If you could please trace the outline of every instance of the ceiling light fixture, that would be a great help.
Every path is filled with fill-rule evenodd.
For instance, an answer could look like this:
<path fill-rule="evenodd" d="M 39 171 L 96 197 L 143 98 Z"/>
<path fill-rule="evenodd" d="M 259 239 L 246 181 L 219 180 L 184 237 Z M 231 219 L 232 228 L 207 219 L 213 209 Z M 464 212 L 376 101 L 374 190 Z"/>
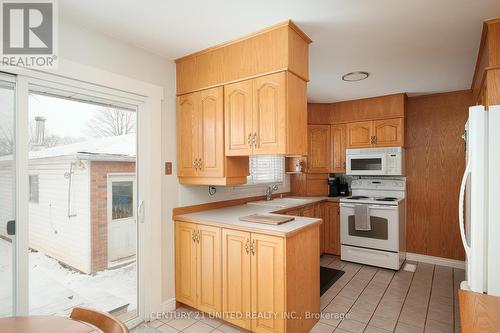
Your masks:
<path fill-rule="evenodd" d="M 343 81 L 353 82 L 358 81 L 364 80 L 369 77 L 370 73 L 369 73 L 365 71 L 354 71 L 356 72 L 351 72 L 343 75 L 342 78 Z"/>

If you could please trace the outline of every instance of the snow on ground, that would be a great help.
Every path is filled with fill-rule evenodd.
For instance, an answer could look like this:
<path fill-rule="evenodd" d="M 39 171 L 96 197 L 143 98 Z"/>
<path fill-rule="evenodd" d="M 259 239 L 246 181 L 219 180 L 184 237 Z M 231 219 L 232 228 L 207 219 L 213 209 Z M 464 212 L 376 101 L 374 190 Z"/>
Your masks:
<path fill-rule="evenodd" d="M 136 296 L 137 292 L 136 267 L 135 262 L 120 268 L 99 272 L 94 275 L 83 274 L 63 267 L 55 260 L 39 252 L 29 252 L 29 285 L 30 289 L 29 294 L 30 314 L 68 314 L 75 305 L 86 306 L 103 311 L 111 311 L 128 304 L 128 311 L 135 310 L 137 305 Z M 11 300 L 11 295 L 12 253 L 11 244 L 7 241 L 0 239 L 0 300 L 0 315 L 10 312 Z"/>

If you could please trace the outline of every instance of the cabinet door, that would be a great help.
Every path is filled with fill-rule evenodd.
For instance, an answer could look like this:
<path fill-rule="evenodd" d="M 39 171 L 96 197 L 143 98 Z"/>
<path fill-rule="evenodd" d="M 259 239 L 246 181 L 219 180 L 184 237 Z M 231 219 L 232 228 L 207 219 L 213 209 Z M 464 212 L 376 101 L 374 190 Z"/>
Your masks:
<path fill-rule="evenodd" d="M 345 154 L 345 131 L 346 133 L 345 125 L 331 125 L 331 134 L 332 156 L 332 172 L 337 173 L 345 173 L 345 159 L 346 155 Z"/>
<path fill-rule="evenodd" d="M 307 169 L 307 173 L 329 173 L 331 170 L 331 138 L 330 125 L 308 125 L 308 146 Z"/>
<path fill-rule="evenodd" d="M 327 202 L 325 205 L 325 252 L 331 254 L 340 255 L 340 234 L 339 211 L 339 207 L 338 203 Z"/>
<path fill-rule="evenodd" d="M 222 311 L 222 290 L 221 245 L 221 228 L 202 225 L 198 225 L 197 267 L 197 309 L 213 315 Z"/>
<path fill-rule="evenodd" d="M 195 159 L 198 158 L 198 144 L 199 140 L 198 135 L 199 126 L 198 111 L 198 92 L 177 97 L 177 136 L 178 172 L 178 176 L 182 177 L 195 176 L 197 172 L 195 165 Z"/>
<path fill-rule="evenodd" d="M 224 128 L 223 117 L 223 88 L 219 87 L 199 92 L 200 96 L 198 117 L 199 123 L 198 159 L 200 160 L 201 168 L 197 174 L 201 177 L 224 177 L 224 149 L 223 132 Z"/>
<path fill-rule="evenodd" d="M 255 136 L 256 142 L 254 150 L 254 154 L 285 154 L 286 118 L 285 72 L 275 74 L 269 75 L 253 79 L 253 132 Z"/>
<path fill-rule="evenodd" d="M 322 203 L 315 205 L 315 213 L 314 217 L 323 219 L 323 223 L 320 226 L 320 255 L 324 253 L 325 251 L 325 223 L 324 210 L 325 205 Z"/>
<path fill-rule="evenodd" d="M 284 261 L 285 257 L 284 252 L 284 238 L 272 236 L 252 233 L 252 246 L 253 244 L 251 269 L 252 275 L 252 284 L 251 288 L 252 294 L 252 313 L 261 314 L 270 313 L 282 314 L 285 310 L 285 300 Z M 284 332 L 284 319 L 279 316 L 267 318 L 257 316 L 252 322 L 252 332 Z"/>
<path fill-rule="evenodd" d="M 175 272 L 176 300 L 187 305 L 195 307 L 197 303 L 196 290 L 197 287 L 196 282 L 197 277 L 196 268 L 196 244 L 194 236 L 196 229 L 195 224 L 180 222 L 175 222 Z"/>
<path fill-rule="evenodd" d="M 396 119 L 378 120 L 374 121 L 373 124 L 375 140 L 375 146 L 382 147 L 403 146 L 404 142 L 404 118 L 394 118 Z"/>
<path fill-rule="evenodd" d="M 253 134 L 253 111 L 252 102 L 253 104 L 252 91 L 253 84 L 252 80 L 248 80 L 224 86 L 224 96 L 225 136 L 225 152 L 227 156 L 247 156 L 252 154 L 252 148 L 250 139 Z"/>
<path fill-rule="evenodd" d="M 222 229 L 222 272 L 223 278 L 222 283 L 223 297 L 223 312 L 226 316 L 223 319 L 231 323 L 249 330 L 251 326 L 251 319 L 246 316 L 241 316 L 242 312 L 244 314 L 251 312 L 251 270 L 250 237 L 250 233 L 234 230 Z"/>
<path fill-rule="evenodd" d="M 346 124 L 347 134 L 347 148 L 357 148 L 372 147 L 372 138 L 373 134 L 372 127 L 372 121 L 367 121 L 363 122 L 355 122 Z"/>
<path fill-rule="evenodd" d="M 307 217 L 315 217 L 315 212 L 314 205 L 309 205 L 311 206 L 307 206 L 302 209 L 302 216 Z"/>

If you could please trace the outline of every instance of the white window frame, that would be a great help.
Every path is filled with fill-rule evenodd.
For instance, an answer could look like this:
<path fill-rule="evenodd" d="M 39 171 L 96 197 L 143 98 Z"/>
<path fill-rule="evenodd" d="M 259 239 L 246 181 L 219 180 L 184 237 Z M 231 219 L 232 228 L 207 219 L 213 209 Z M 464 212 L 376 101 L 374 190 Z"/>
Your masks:
<path fill-rule="evenodd" d="M 29 203 L 32 204 L 39 204 L 40 196 L 39 198 L 40 190 L 39 192 L 40 183 L 40 179 L 39 174 L 34 174 L 30 173 L 29 176 L 28 183 L 29 181 Z M 31 177 L 36 177 L 37 179 L 37 186 L 36 190 L 37 192 L 36 199 L 37 199 L 36 201 L 32 201 L 32 194 L 31 181 Z"/>
<path fill-rule="evenodd" d="M 137 167 L 138 191 L 141 195 L 138 199 L 141 209 L 139 213 L 140 224 L 138 256 L 138 316 L 126 324 L 131 328 L 148 319 L 150 313 L 162 311 L 162 303 L 161 258 L 157 250 L 162 248 L 161 238 L 162 232 L 162 215 L 161 188 L 162 173 L 160 152 L 155 148 L 161 135 L 161 105 L 163 98 L 163 88 L 158 86 L 60 58 L 58 70 L 43 71 L 20 68 L 2 69 L 6 73 L 15 75 L 16 91 L 15 95 L 16 115 L 15 123 L 16 209 L 16 235 L 15 248 L 14 311 L 15 315 L 29 315 L 28 246 L 29 242 L 28 225 L 28 199 L 29 195 L 28 170 L 28 134 L 28 101 L 30 85 L 41 85 L 88 95 L 131 103 L 137 106 L 138 118 L 138 142 Z"/>

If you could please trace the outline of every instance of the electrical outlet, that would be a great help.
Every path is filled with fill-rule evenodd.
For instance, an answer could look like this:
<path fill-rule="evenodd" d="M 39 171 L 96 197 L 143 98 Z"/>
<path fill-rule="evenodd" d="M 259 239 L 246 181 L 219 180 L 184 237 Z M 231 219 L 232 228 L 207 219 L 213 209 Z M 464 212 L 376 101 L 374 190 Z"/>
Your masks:
<path fill-rule="evenodd" d="M 172 162 L 165 162 L 165 175 L 171 175 L 172 173 Z"/>

